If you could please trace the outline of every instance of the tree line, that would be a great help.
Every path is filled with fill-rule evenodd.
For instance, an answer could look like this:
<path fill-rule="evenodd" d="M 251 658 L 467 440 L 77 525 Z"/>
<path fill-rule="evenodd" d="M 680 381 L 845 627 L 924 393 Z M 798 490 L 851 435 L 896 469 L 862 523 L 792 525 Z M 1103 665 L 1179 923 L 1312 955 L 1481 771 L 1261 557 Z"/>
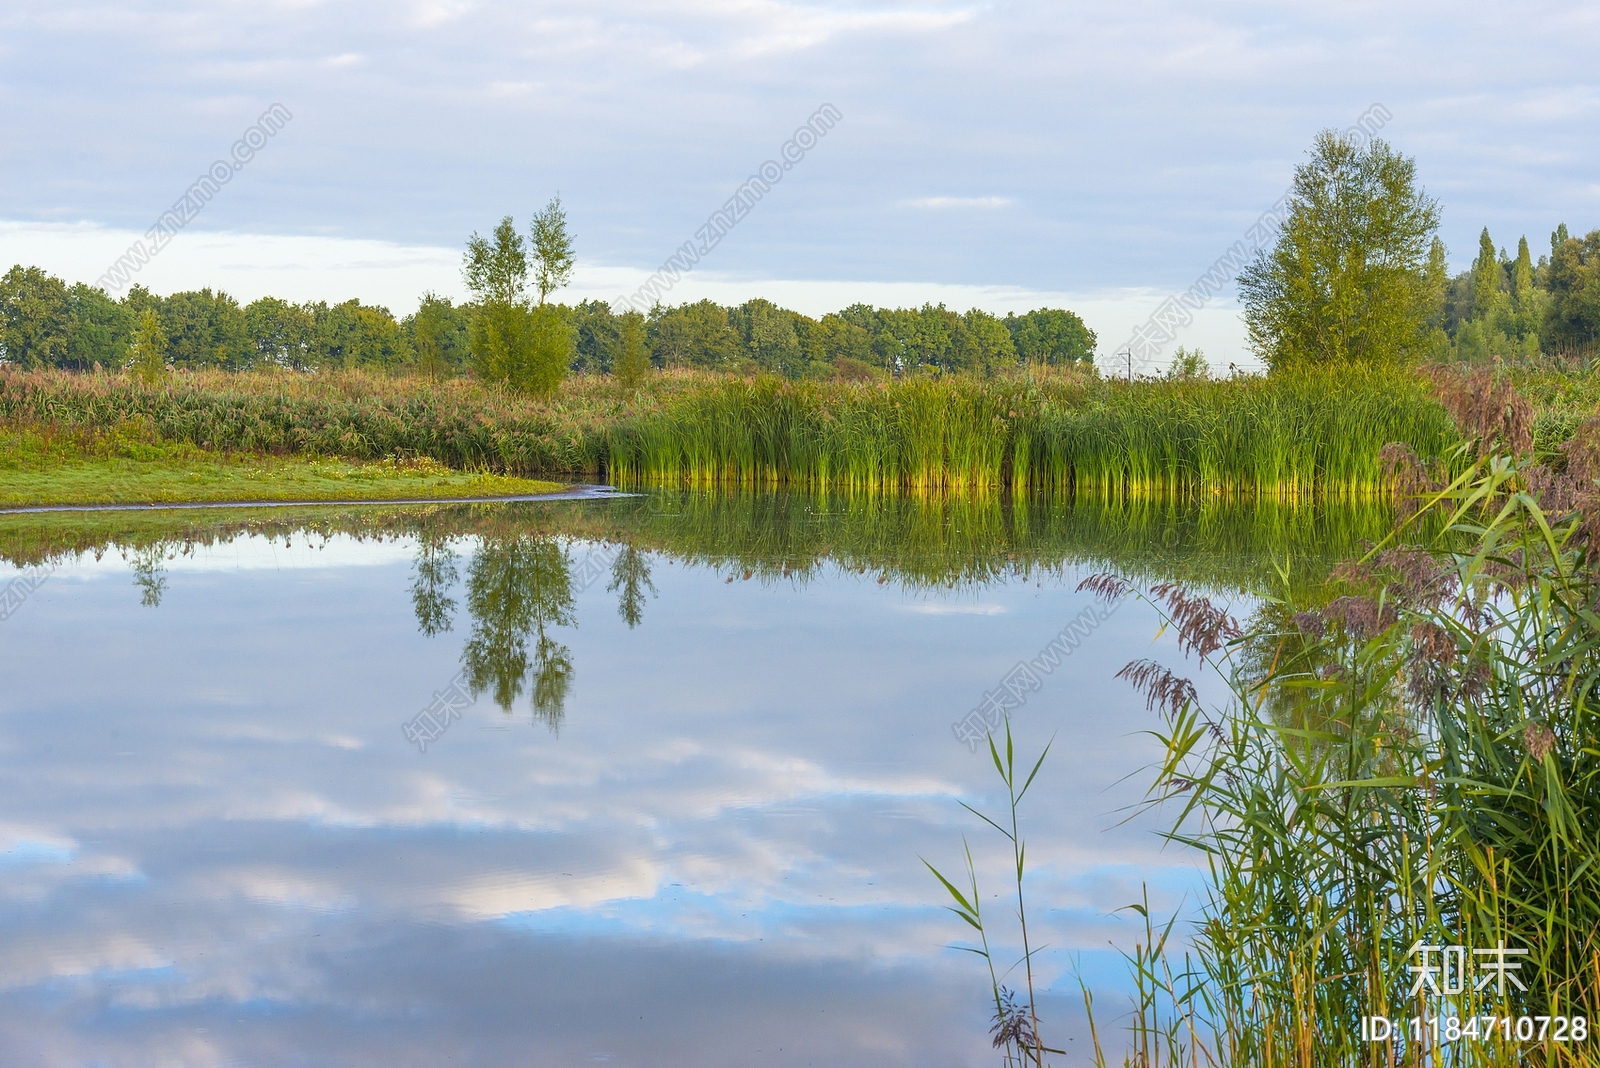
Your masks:
<path fill-rule="evenodd" d="M 1263 251 L 1240 275 L 1239 288 L 1252 347 L 1274 369 L 1299 363 L 1471 361 L 1534 355 L 1589 358 L 1600 353 L 1600 229 L 1579 240 L 1562 224 L 1551 234 L 1551 251 L 1534 262 L 1525 236 L 1514 258 L 1496 248 L 1485 228 L 1472 267 L 1452 277 L 1446 264 L 1447 250 L 1438 236 L 1441 206 L 1416 183 L 1415 162 L 1383 142 L 1327 130 L 1315 140 L 1307 161 L 1296 169 L 1288 214 L 1272 248 Z"/>
<path fill-rule="evenodd" d="M 694 368 L 742 373 L 767 372 L 794 378 L 871 378 L 924 372 L 988 374 L 1025 364 L 1092 364 L 1097 337 L 1073 311 L 1046 308 L 999 317 L 975 308 L 962 315 L 941 305 L 891 309 L 858 304 L 815 319 L 761 298 L 727 307 L 708 300 L 654 308 L 647 314 L 586 300 L 567 305 L 551 299 L 569 280 L 575 257 L 559 197 L 536 215 L 526 237 L 505 217 L 488 236 L 471 235 L 462 270 L 472 299 L 462 303 L 429 292 L 412 314 L 397 319 L 387 308 L 351 301 L 300 303 L 267 296 L 243 306 L 228 294 L 208 288 L 161 297 L 136 284 L 120 302 L 84 283 L 70 285 L 37 267 L 15 266 L 0 279 L 0 361 L 17 367 L 87 370 L 129 367 L 149 377 L 169 369 L 372 369 L 446 377 L 470 373 L 537 393 L 548 392 L 566 373 L 615 374 L 631 381 L 656 368 Z"/>
<path fill-rule="evenodd" d="M 1515 257 L 1496 247 L 1486 227 L 1480 235 L 1478 254 L 1471 268 L 1451 278 L 1440 314 L 1440 326 L 1450 340 L 1453 355 L 1476 363 L 1497 357 L 1529 356 L 1538 354 L 1592 356 L 1600 346 L 1600 229 L 1581 239 L 1572 236 L 1563 222 L 1550 236 L 1550 252 L 1533 261 L 1526 235 L 1520 238 Z"/>

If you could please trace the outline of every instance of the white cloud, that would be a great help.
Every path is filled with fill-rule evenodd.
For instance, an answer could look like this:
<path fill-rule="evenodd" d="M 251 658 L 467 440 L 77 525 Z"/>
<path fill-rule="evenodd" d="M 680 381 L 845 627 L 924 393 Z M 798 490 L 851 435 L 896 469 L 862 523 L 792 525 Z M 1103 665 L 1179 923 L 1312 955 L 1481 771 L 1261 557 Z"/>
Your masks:
<path fill-rule="evenodd" d="M 1010 206 L 1013 202 L 1011 198 L 998 196 L 973 197 L 930 196 L 908 200 L 903 203 L 907 206 L 926 209 L 981 209 L 990 210 Z"/>

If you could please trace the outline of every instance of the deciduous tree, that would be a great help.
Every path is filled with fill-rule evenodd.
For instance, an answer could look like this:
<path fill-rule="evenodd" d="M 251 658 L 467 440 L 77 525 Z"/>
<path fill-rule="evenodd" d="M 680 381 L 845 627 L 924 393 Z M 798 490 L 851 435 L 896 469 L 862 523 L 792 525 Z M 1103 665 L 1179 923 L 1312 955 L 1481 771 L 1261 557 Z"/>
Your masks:
<path fill-rule="evenodd" d="M 1264 251 L 1240 274 L 1239 287 L 1252 346 L 1274 370 L 1297 363 L 1400 362 L 1417 357 L 1426 347 L 1427 321 L 1440 295 L 1426 268 L 1429 248 L 1439 222 L 1438 203 L 1416 186 L 1415 163 L 1378 139 L 1367 145 L 1348 135 L 1326 130 L 1316 138 L 1308 161 L 1296 169 L 1288 216 L 1273 248 Z"/>
<path fill-rule="evenodd" d="M 39 268 L 16 265 L 0 278 L 0 355 L 9 363 L 26 369 L 58 366 L 67 354 L 70 309 L 67 288 L 60 279 L 51 276 Z"/>

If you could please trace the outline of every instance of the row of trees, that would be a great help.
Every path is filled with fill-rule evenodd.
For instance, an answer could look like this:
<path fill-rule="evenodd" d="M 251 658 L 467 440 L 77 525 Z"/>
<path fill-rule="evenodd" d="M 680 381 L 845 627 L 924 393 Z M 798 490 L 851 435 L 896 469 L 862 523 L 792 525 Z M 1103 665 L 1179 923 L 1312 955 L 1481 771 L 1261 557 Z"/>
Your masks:
<path fill-rule="evenodd" d="M 464 360 L 467 342 L 457 309 L 443 298 L 426 298 L 416 314 L 398 322 L 387 309 L 349 301 L 331 306 L 323 302 L 295 304 L 270 296 L 242 307 L 227 293 L 203 289 L 161 297 L 136 284 L 119 303 L 100 290 L 81 283 L 71 286 L 37 268 L 18 265 L 0 277 L 0 356 L 13 366 L 86 370 L 123 367 L 143 319 L 153 315 L 165 340 L 163 359 L 173 366 L 194 369 L 241 369 L 271 365 L 297 369 L 406 366 L 417 362 L 419 329 L 425 339 L 430 325 L 449 323 L 462 336 L 440 336 L 437 343 Z"/>
<path fill-rule="evenodd" d="M 1553 354 L 1590 355 L 1600 348 L 1600 229 L 1581 239 L 1572 237 L 1563 223 L 1550 236 L 1550 253 L 1533 261 L 1526 236 L 1521 238 L 1514 258 L 1502 247 L 1498 252 L 1487 228 L 1480 235 L 1478 255 L 1470 269 L 1455 276 L 1448 287 L 1440 324 L 1458 358 L 1477 362 L 1496 357 Z"/>
<path fill-rule="evenodd" d="M 1274 368 L 1302 362 L 1409 362 L 1542 354 L 1590 357 L 1600 350 L 1600 229 L 1579 240 L 1563 224 L 1551 235 L 1551 254 L 1533 262 L 1525 236 L 1514 258 L 1496 249 L 1486 228 L 1473 267 L 1451 278 L 1444 245 L 1437 235 L 1441 208 L 1416 184 L 1415 163 L 1383 142 L 1327 130 L 1316 139 L 1307 162 L 1297 168 L 1288 212 L 1275 243 L 1240 274 L 1239 287 L 1252 346 Z"/>
<path fill-rule="evenodd" d="M 759 298 L 731 308 L 707 300 L 670 307 L 658 305 L 647 315 L 591 300 L 563 306 L 550 298 L 569 281 L 576 257 L 558 197 L 535 216 L 526 239 L 508 215 L 488 236 L 471 235 L 462 270 L 473 300 L 463 305 L 429 293 L 412 315 L 398 321 L 386 308 L 351 302 L 296 304 L 270 296 L 241 307 L 230 295 L 208 289 L 159 297 L 136 285 L 120 303 L 82 283 L 70 287 L 36 267 L 13 267 L 0 281 L 0 360 L 19 366 L 87 370 L 135 365 L 144 377 L 158 376 L 166 366 L 196 369 L 290 368 L 295 370 L 377 368 L 445 377 L 469 372 L 533 393 L 548 393 L 569 372 L 615 375 L 633 383 L 654 368 L 689 368 L 859 379 L 928 371 L 988 374 L 1023 364 L 1092 364 L 1096 335 L 1070 310 L 1042 309 L 1001 318 L 976 309 L 963 314 L 930 304 L 917 309 L 880 309 L 861 304 L 815 319 Z"/>
<path fill-rule="evenodd" d="M 121 303 L 84 284 L 69 286 L 35 267 L 15 266 L 0 279 L 0 359 L 15 366 L 86 370 L 124 367 L 143 313 L 154 313 L 166 341 L 163 357 L 172 367 L 231 369 L 280 367 L 298 370 L 376 368 L 449 376 L 476 370 L 483 355 L 491 376 L 526 378 L 531 367 L 512 372 L 506 339 L 520 330 L 573 372 L 612 373 L 631 351 L 644 368 L 688 367 L 737 371 L 764 370 L 794 377 L 839 375 L 859 377 L 924 370 L 992 372 L 1023 363 L 1092 364 L 1097 336 L 1071 311 L 1047 308 L 1001 318 L 976 309 L 961 315 L 941 305 L 888 310 L 860 304 L 815 319 L 759 298 L 731 308 L 708 300 L 639 312 L 614 312 L 604 301 L 519 306 L 476 301 L 460 304 L 429 293 L 415 312 L 399 320 L 386 308 L 358 302 L 297 304 L 270 296 L 242 306 L 226 293 L 204 289 L 160 297 L 135 285 Z"/>

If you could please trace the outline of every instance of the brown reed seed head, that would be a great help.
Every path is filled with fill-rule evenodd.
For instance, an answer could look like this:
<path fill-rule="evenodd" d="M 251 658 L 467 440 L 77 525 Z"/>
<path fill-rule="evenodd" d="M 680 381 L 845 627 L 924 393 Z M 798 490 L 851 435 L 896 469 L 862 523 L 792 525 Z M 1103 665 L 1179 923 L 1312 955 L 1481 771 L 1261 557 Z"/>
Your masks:
<path fill-rule="evenodd" d="M 1225 644 L 1242 636 L 1242 630 L 1234 618 L 1205 597 L 1191 593 L 1178 582 L 1164 582 L 1152 588 L 1151 594 L 1164 604 L 1173 623 L 1177 630 L 1180 648 L 1202 658 L 1210 656 Z"/>
<path fill-rule="evenodd" d="M 1325 635 L 1325 623 L 1322 616 L 1318 612 L 1306 610 L 1294 614 L 1291 621 L 1302 634 L 1314 640 L 1320 640 Z"/>
<path fill-rule="evenodd" d="M 1187 704 L 1198 700 L 1196 688 L 1190 680 L 1178 676 L 1161 664 L 1149 659 L 1140 659 L 1128 663 L 1115 676 L 1128 680 L 1136 690 L 1145 696 L 1147 709 L 1152 710 L 1160 709 L 1169 715 L 1175 715 Z"/>
<path fill-rule="evenodd" d="M 1554 733 L 1548 726 L 1538 722 L 1532 722 L 1525 727 L 1523 737 L 1525 749 L 1530 759 L 1537 763 L 1542 763 L 1544 759 L 1554 751 L 1556 740 Z"/>
<path fill-rule="evenodd" d="M 1480 458 L 1498 449 L 1516 455 L 1526 454 L 1532 450 L 1532 408 L 1528 401 L 1518 393 L 1507 379 L 1496 377 L 1491 369 L 1464 374 L 1452 369 L 1438 368 L 1431 374 L 1435 394 L 1464 436 L 1477 443 Z"/>
<path fill-rule="evenodd" d="M 1425 464 L 1410 447 L 1401 443 L 1388 443 L 1380 451 L 1380 461 L 1394 488 L 1394 493 L 1401 520 L 1408 519 L 1419 510 L 1422 498 L 1440 491 L 1448 483 L 1443 479 L 1430 473 Z"/>
<path fill-rule="evenodd" d="M 1455 638 L 1448 630 L 1434 623 L 1422 622 L 1411 627 L 1410 655 L 1407 662 L 1408 690 L 1410 697 L 1418 704 L 1430 703 L 1446 686 L 1449 673 L 1456 661 L 1458 652 Z"/>
<path fill-rule="evenodd" d="M 1392 604 L 1386 602 L 1381 604 L 1377 598 L 1351 595 L 1334 599 L 1322 612 L 1323 618 L 1342 624 L 1350 635 L 1359 641 L 1366 642 L 1380 634 L 1396 622 L 1398 617 Z"/>
<path fill-rule="evenodd" d="M 1108 573 L 1097 573 L 1081 581 L 1076 589 L 1079 593 L 1086 591 L 1108 602 L 1116 601 L 1127 594 L 1133 588 L 1126 580 Z"/>
<path fill-rule="evenodd" d="M 1003 985 L 1000 989 L 1000 1003 L 990 1030 L 993 1037 L 992 1048 L 1000 1048 L 1014 1041 L 1021 1050 L 1035 1049 L 1039 1043 L 1033 1027 L 1030 1006 L 1020 1003 L 1015 993 Z"/>

